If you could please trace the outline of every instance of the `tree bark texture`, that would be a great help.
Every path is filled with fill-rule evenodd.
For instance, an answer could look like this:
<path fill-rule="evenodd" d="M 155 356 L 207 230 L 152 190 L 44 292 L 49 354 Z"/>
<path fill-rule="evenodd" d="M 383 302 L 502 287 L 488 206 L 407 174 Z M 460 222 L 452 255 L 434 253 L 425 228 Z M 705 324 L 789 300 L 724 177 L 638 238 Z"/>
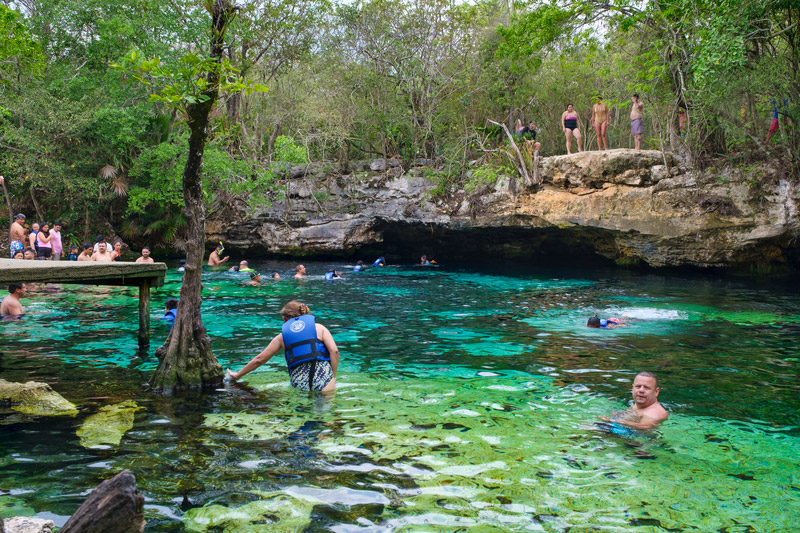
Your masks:
<path fill-rule="evenodd" d="M 187 224 L 187 255 L 178 308 L 173 327 L 164 344 L 155 351 L 160 363 L 150 383 L 155 390 L 166 391 L 195 387 L 219 385 L 223 379 L 223 369 L 212 353 L 210 338 L 203 324 L 201 314 L 202 267 L 204 256 L 205 230 L 205 206 L 202 188 L 202 172 L 204 148 L 208 132 L 209 115 L 217 99 L 219 91 L 219 72 L 212 71 L 207 74 L 208 89 L 205 93 L 207 99 L 188 106 L 188 124 L 190 128 L 189 150 L 187 162 L 183 174 L 184 209 L 183 214 Z M 222 58 L 225 31 L 233 11 L 229 0 L 215 0 L 213 5 L 212 24 L 211 57 L 218 61 Z"/>
<path fill-rule="evenodd" d="M 145 497 L 138 493 L 134 475 L 128 470 L 124 470 L 112 478 L 102 482 L 90 495 L 60 530 L 61 533 L 106 533 L 112 531 L 116 533 L 143 533 L 145 525 L 143 506 Z"/>

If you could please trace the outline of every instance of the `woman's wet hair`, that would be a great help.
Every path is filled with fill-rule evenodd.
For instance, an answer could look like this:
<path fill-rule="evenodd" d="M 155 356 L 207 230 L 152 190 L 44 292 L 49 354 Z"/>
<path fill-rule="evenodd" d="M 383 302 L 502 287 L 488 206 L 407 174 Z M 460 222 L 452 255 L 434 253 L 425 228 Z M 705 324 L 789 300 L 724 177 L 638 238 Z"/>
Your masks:
<path fill-rule="evenodd" d="M 588 327 L 599 328 L 600 326 L 600 320 L 598 316 L 594 315 L 588 319 L 587 324 Z"/>
<path fill-rule="evenodd" d="M 285 305 L 281 310 L 280 313 L 284 321 L 304 315 L 310 312 L 308 307 L 306 304 L 293 300 Z"/>

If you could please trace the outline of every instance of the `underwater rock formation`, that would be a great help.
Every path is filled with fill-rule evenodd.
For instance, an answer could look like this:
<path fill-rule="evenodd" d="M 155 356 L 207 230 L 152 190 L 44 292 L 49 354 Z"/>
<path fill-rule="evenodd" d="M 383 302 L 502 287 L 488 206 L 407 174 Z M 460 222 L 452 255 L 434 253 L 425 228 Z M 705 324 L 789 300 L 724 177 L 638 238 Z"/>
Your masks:
<path fill-rule="evenodd" d="M 538 183 L 525 183 L 515 177 L 501 176 L 494 182 L 483 183 L 469 172 L 459 185 L 437 188 L 434 177 L 438 171 L 429 167 L 403 167 L 398 160 L 351 162 L 345 167 L 325 163 L 292 168 L 270 207 L 254 210 L 243 202 L 230 201 L 223 220 L 208 221 L 208 243 L 225 242 L 226 246 L 253 255 L 347 256 L 363 250 L 397 257 L 401 261 L 416 260 L 422 248 L 440 258 L 469 258 L 477 255 L 542 261 L 574 256 L 595 257 L 623 264 L 643 263 L 655 267 L 746 268 L 769 269 L 785 265 L 795 270 L 800 263 L 800 225 L 797 218 L 798 188 L 780 168 L 763 165 L 698 171 L 682 165 L 673 154 L 619 149 L 541 158 Z"/>
<path fill-rule="evenodd" d="M 89 448 L 97 446 L 118 446 L 124 434 L 133 427 L 135 411 L 141 409 L 132 399 L 116 404 L 102 407 L 99 412 L 87 418 L 76 432 L 82 446 Z"/>
<path fill-rule="evenodd" d="M 0 404 L 9 404 L 11 409 L 24 414 L 42 416 L 55 416 L 66 415 L 73 416 L 77 414 L 76 406 L 57 393 L 46 383 L 35 382 L 17 383 L 0 379 Z"/>

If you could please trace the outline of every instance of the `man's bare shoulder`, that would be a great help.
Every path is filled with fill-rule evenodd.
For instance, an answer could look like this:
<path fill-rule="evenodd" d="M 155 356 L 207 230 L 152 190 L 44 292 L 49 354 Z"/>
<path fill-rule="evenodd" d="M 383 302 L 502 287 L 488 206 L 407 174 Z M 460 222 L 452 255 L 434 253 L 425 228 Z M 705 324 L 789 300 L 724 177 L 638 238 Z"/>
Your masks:
<path fill-rule="evenodd" d="M 669 414 L 659 403 L 656 403 L 640 411 L 640 414 L 648 418 L 660 421 L 664 420 L 668 418 Z"/>

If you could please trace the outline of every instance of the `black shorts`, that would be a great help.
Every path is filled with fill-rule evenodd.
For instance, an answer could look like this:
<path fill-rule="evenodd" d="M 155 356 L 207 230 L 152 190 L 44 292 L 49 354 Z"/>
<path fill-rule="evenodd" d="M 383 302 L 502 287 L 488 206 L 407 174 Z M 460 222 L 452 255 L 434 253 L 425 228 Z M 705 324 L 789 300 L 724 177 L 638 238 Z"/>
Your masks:
<path fill-rule="evenodd" d="M 37 257 L 45 258 L 50 258 L 52 253 L 52 249 L 48 248 L 40 247 L 37 252 Z"/>

